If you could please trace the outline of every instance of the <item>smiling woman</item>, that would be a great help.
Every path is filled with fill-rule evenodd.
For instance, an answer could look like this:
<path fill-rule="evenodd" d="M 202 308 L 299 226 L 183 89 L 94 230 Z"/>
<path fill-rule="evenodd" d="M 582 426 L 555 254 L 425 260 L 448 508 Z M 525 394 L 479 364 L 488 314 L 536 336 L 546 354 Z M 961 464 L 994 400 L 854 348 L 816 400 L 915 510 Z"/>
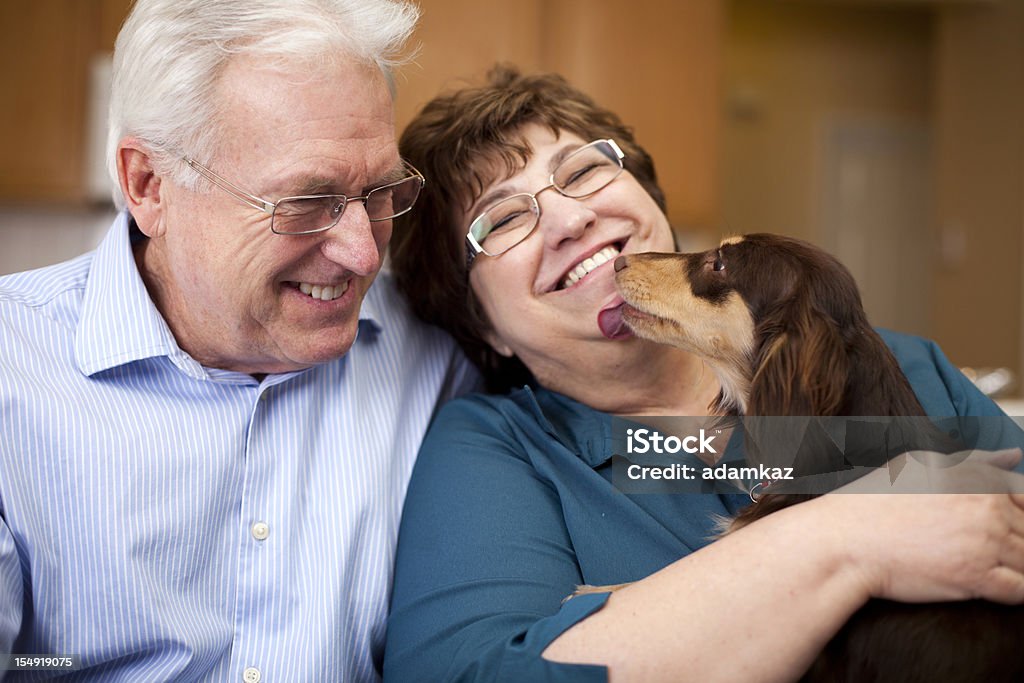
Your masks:
<path fill-rule="evenodd" d="M 443 95 L 427 105 L 401 136 L 401 153 L 429 179 L 416 210 L 395 225 L 392 269 L 414 311 L 453 334 L 496 389 L 523 387 L 504 395 L 456 399 L 441 410 L 423 444 L 407 497 L 401 530 L 384 671 L 388 680 L 570 681 L 597 680 L 795 680 L 847 618 L 871 597 L 922 601 L 982 596 L 1009 602 L 1024 601 L 1024 512 L 1012 496 L 825 496 L 758 521 L 711 545 L 716 518 L 733 514 L 750 501 L 746 494 L 626 495 L 612 484 L 612 415 L 706 416 L 721 387 L 698 359 L 679 349 L 636 338 L 622 320 L 623 301 L 614 283 L 614 263 L 620 254 L 673 250 L 673 238 L 651 160 L 622 121 L 556 76 L 523 76 L 511 69 L 497 69 L 484 86 Z M 926 340 L 886 336 L 926 411 L 935 415 L 1000 413 Z M 636 582 L 614 594 L 591 594 L 563 601 L 580 584 L 609 585 Z M 983 475 L 1000 487 L 1016 476 L 982 464 Z M 969 568 L 955 558 L 986 558 Z"/>
<path fill-rule="evenodd" d="M 490 370 L 487 380 L 491 389 L 503 390 L 523 385 L 532 376 L 518 357 L 500 354 L 484 338 L 492 326 L 470 284 L 466 238 L 472 220 L 480 221 L 498 200 L 517 193 L 536 193 L 536 212 L 543 223 L 542 204 L 556 203 L 561 207 L 587 207 L 607 192 L 619 192 L 619 183 L 644 190 L 638 195 L 671 250 L 671 233 L 664 215 L 665 202 L 650 155 L 637 143 L 630 129 L 612 113 L 595 106 L 591 100 L 556 76 L 522 77 L 511 69 L 498 69 L 492 74 L 491 85 L 478 91 L 460 91 L 428 105 L 404 131 L 400 145 L 403 155 L 430 179 L 425 200 L 419 201 L 415 213 L 399 220 L 390 246 L 395 276 L 417 314 L 450 330 L 474 361 Z M 561 158 L 594 140 L 610 140 L 623 155 L 621 161 L 626 173 L 581 202 L 541 191 L 555 182 L 552 159 Z M 513 178 L 533 156 L 532 137 L 547 145 L 548 158 L 533 160 L 533 178 Z M 549 286 L 554 288 L 585 255 L 573 243 L 576 259 L 555 275 Z M 525 243 L 506 256 L 517 261 L 515 250 L 531 251 Z M 425 279 L 421 266 L 429 263 L 431 276 Z M 518 129 L 529 124 L 531 138 Z M 572 257 L 566 249 L 558 258 Z M 465 112 L 453 117 L 452 111 Z"/>

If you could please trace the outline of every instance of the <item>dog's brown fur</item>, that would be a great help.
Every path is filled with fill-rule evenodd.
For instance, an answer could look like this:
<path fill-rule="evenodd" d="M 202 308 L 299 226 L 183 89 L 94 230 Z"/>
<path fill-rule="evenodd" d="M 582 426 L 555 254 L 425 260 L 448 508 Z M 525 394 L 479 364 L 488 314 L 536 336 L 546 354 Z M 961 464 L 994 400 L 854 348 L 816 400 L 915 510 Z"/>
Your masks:
<path fill-rule="evenodd" d="M 926 415 L 891 352 L 867 321 L 853 276 L 835 258 L 808 243 L 775 235 L 758 234 L 725 240 L 718 249 L 692 254 L 640 254 L 620 257 L 615 263 L 617 287 L 627 303 L 622 317 L 639 336 L 680 347 L 703 358 L 718 376 L 723 390 L 712 408 L 720 413 L 756 416 L 922 416 Z M 852 617 L 816 660 L 802 681 L 970 683 L 977 681 L 1024 681 L 1024 609 L 977 601 L 916 606 L 873 600 Z M 794 494 L 768 494 L 733 521 L 733 529 L 812 496 Z"/>

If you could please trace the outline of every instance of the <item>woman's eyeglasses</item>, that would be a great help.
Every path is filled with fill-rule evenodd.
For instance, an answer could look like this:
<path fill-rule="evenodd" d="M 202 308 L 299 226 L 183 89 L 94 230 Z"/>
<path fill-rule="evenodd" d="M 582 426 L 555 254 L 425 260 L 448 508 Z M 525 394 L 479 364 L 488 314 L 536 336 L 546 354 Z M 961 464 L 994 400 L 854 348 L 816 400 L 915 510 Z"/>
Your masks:
<path fill-rule="evenodd" d="M 525 240 L 537 226 L 541 212 L 537 196 L 547 189 L 553 189 L 567 197 L 579 199 L 592 195 L 609 184 L 622 172 L 624 154 L 613 139 L 596 140 L 583 146 L 563 159 L 549 177 L 549 184 L 532 194 L 526 193 L 512 195 L 490 206 L 472 221 L 466 236 L 467 250 L 467 271 L 479 253 L 491 256 L 499 256 Z"/>

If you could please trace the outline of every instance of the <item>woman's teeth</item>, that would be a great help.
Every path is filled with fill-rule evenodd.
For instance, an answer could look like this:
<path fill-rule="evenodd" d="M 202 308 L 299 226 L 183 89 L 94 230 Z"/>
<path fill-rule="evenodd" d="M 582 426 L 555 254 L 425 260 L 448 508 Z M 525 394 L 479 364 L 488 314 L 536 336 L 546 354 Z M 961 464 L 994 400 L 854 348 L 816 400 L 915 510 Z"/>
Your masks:
<path fill-rule="evenodd" d="M 589 273 L 601 265 L 618 256 L 620 252 L 618 248 L 612 245 L 609 245 L 577 265 L 568 274 L 566 278 L 562 283 L 562 289 L 572 286 Z"/>
<path fill-rule="evenodd" d="M 348 280 L 340 285 L 332 286 L 315 285 L 303 282 L 298 284 L 298 290 L 313 298 L 325 301 L 331 301 L 343 295 L 348 287 Z"/>

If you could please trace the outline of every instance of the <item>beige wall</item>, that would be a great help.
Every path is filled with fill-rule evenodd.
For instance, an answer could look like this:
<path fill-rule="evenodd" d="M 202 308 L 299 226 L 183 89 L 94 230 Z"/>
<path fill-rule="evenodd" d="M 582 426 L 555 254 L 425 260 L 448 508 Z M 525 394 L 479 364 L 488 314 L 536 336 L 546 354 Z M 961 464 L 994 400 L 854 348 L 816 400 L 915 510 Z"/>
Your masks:
<path fill-rule="evenodd" d="M 824 130 L 835 121 L 879 122 L 895 130 L 923 131 L 928 151 L 921 192 L 907 192 L 908 201 L 923 201 L 924 230 L 900 236 L 901 225 L 879 238 L 873 258 L 883 258 L 895 247 L 904 254 L 876 279 L 860 283 L 864 290 L 883 282 L 884 290 L 864 296 L 868 307 L 906 312 L 885 325 L 934 337 L 956 364 L 1024 368 L 1024 284 L 1021 274 L 1024 257 L 1024 2 L 1009 0 L 986 2 L 840 2 L 733 0 L 728 3 L 725 39 L 725 117 L 722 138 L 721 212 L 723 232 L 772 231 L 786 233 L 828 245 L 822 206 L 826 178 Z"/>
<path fill-rule="evenodd" d="M 730 2 L 725 43 L 725 125 L 723 139 L 722 211 L 724 231 L 741 233 L 759 231 L 784 233 L 821 243 L 822 239 L 815 197 L 824 123 L 838 117 L 926 122 L 929 112 L 930 13 L 918 8 L 903 10 L 865 6 L 735 0 Z"/>

